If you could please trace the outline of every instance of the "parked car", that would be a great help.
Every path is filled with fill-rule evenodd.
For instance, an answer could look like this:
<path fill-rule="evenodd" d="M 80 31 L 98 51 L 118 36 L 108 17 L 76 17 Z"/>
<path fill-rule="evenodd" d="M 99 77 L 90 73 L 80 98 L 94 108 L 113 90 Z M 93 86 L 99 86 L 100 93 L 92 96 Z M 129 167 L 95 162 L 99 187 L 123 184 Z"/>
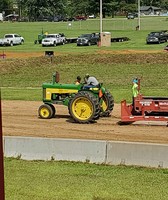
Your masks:
<path fill-rule="evenodd" d="M 77 21 L 75 17 L 69 17 L 67 21 Z"/>
<path fill-rule="evenodd" d="M 133 19 L 137 17 L 138 17 L 138 13 L 129 13 L 126 15 L 127 19 Z"/>
<path fill-rule="evenodd" d="M 93 14 L 88 16 L 89 19 L 93 19 L 97 17 Z"/>
<path fill-rule="evenodd" d="M 47 36 L 43 39 L 42 40 L 42 44 L 43 48 L 45 46 L 58 46 L 56 45 L 60 44 L 64 45 L 66 43 L 66 39 L 64 34 L 62 33 L 57 33 L 55 34 L 51 34 L 45 35 Z"/>
<path fill-rule="evenodd" d="M 130 15 L 127 15 L 127 19 L 134 19 L 136 17 L 132 14 L 128 14 Z"/>
<path fill-rule="evenodd" d="M 82 35 L 78 37 L 77 42 L 77 46 L 85 46 L 85 45 L 89 46 L 93 44 L 97 44 L 97 43 L 100 38 L 100 34 L 98 33 L 93 33 L 91 34 L 82 34 Z"/>
<path fill-rule="evenodd" d="M 67 21 L 66 17 L 59 15 L 55 16 L 54 16 L 52 21 L 57 22 L 63 21 Z"/>
<path fill-rule="evenodd" d="M 17 34 L 6 34 L 5 33 L 4 38 L 0 39 L 0 45 L 3 46 L 11 46 L 21 44 L 25 43 L 24 42 L 24 38 L 21 36 Z"/>
<path fill-rule="evenodd" d="M 157 44 L 163 43 L 168 41 L 168 33 L 167 35 L 166 31 L 159 31 L 157 32 L 152 32 L 149 34 L 148 35 L 146 39 L 146 43 L 148 44 L 155 43 L 159 43 Z"/>
<path fill-rule="evenodd" d="M 78 20 L 86 20 L 88 18 L 85 16 L 76 16 L 75 19 Z"/>

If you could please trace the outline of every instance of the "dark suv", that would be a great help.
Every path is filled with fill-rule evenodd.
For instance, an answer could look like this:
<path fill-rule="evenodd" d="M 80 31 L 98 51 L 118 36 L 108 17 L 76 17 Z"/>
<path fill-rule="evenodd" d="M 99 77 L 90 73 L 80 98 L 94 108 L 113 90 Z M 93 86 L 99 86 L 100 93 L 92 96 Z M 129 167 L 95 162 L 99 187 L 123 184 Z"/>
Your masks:
<path fill-rule="evenodd" d="M 148 44 L 153 43 L 159 43 L 157 44 L 163 43 L 168 41 L 168 33 L 167 35 L 166 31 L 159 31 L 157 32 L 152 32 L 149 34 L 148 35 L 146 39 L 146 43 Z"/>
<path fill-rule="evenodd" d="M 126 19 L 133 19 L 139 16 L 138 15 L 137 13 L 136 13 L 128 13 L 126 17 L 128 18 Z"/>
<path fill-rule="evenodd" d="M 93 44 L 97 44 L 98 40 L 99 42 L 100 34 L 98 33 L 93 33 L 91 34 L 82 34 L 82 35 L 78 37 L 77 42 L 77 46 L 85 46 L 85 45 L 89 46 Z"/>

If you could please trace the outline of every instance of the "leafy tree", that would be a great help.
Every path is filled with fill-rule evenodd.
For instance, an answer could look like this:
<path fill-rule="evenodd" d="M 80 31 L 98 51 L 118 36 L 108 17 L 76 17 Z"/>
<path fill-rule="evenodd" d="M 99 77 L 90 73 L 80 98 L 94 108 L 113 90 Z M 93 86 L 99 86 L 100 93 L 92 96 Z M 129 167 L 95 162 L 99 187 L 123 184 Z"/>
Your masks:
<path fill-rule="evenodd" d="M 17 14 L 24 14 L 24 15 L 29 17 L 30 20 L 37 20 L 41 17 L 47 16 L 51 16 L 53 17 L 58 15 L 61 16 L 66 16 L 73 17 L 77 15 L 91 15 L 89 14 L 99 15 L 100 11 L 100 0 L 44 0 L 0 0 L 0 12 L 5 11 L 6 15 L 11 13 L 14 11 L 13 8 L 13 3 L 17 3 L 19 9 L 15 10 Z M 138 0 L 102 0 L 103 8 L 102 6 L 103 17 L 108 16 L 106 15 L 114 17 L 115 16 L 117 12 L 123 13 L 124 14 L 130 12 L 137 12 L 137 6 Z M 141 5 L 152 6 L 160 7 L 164 9 L 168 9 L 168 0 L 140 0 Z"/>
<path fill-rule="evenodd" d="M 11 13 L 12 11 L 13 13 L 13 0 L 0 0 L 0 12 L 3 12 L 4 10 L 5 14 L 6 15 L 7 15 Z"/>
<path fill-rule="evenodd" d="M 118 1 L 112 1 L 108 3 L 105 3 L 105 7 L 107 15 L 114 17 L 115 13 L 119 10 L 119 6 Z"/>
<path fill-rule="evenodd" d="M 168 0 L 162 0 L 162 8 L 166 9 L 167 11 L 168 9 Z"/>
<path fill-rule="evenodd" d="M 90 0 L 89 3 L 88 10 L 88 14 L 92 14 L 97 15 L 99 12 L 100 14 L 100 0 Z"/>
<path fill-rule="evenodd" d="M 87 16 L 89 7 L 89 0 L 84 0 L 86 1 L 82 0 L 71 0 L 70 3 L 71 1 L 70 5 L 71 7 L 71 11 L 70 15 L 72 16 L 79 15 L 83 15 Z"/>
<path fill-rule="evenodd" d="M 52 0 L 23 0 L 24 8 L 25 9 L 30 20 L 36 21 L 38 19 L 44 17 L 50 16 L 54 17 L 56 15 L 61 15 L 63 14 L 66 7 L 66 0 L 56 0 L 58 1 Z"/>

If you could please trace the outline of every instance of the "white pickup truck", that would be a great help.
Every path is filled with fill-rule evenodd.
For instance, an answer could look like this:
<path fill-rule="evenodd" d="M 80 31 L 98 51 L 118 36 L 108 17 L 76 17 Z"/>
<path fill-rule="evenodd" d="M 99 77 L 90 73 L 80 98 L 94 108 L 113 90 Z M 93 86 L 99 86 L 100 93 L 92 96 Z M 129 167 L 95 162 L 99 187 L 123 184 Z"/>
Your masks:
<path fill-rule="evenodd" d="M 23 44 L 24 42 L 24 38 L 17 34 L 6 34 L 5 33 L 4 38 L 0 39 L 0 46 L 11 46 L 19 44 Z"/>
<path fill-rule="evenodd" d="M 45 46 L 58 46 L 56 45 L 60 44 L 64 45 L 66 43 L 66 39 L 64 35 L 64 34 L 57 33 L 55 34 L 50 34 L 46 35 L 46 37 L 42 40 L 42 44 L 43 48 Z"/>

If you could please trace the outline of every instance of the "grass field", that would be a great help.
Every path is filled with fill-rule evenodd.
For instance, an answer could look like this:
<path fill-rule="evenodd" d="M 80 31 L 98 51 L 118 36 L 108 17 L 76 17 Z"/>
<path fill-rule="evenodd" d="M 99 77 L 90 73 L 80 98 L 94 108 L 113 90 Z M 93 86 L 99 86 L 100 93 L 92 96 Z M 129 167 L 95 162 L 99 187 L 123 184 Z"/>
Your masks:
<path fill-rule="evenodd" d="M 19 52 L 24 51 L 28 52 L 35 51 L 43 51 L 47 48 L 42 48 L 41 45 L 34 45 L 34 40 L 37 39 L 37 35 L 43 30 L 44 32 L 53 33 L 63 32 L 67 37 L 76 37 L 83 33 L 87 33 L 98 32 L 100 31 L 100 25 L 99 19 L 92 19 L 94 20 L 79 21 L 71 22 L 72 24 L 71 28 L 68 27 L 68 22 L 22 22 L 18 23 L 18 22 L 14 23 L 8 22 L 0 23 L 0 31 L 1 29 L 0 37 L 7 33 L 13 33 L 15 32 L 22 35 L 25 39 L 25 43 L 23 46 L 19 46 L 8 48 L 0 47 L 0 52 L 1 50 L 10 51 L 15 51 Z M 103 19 L 103 31 L 108 31 L 112 33 L 112 37 L 121 37 L 125 36 L 131 39 L 130 41 L 122 43 L 113 43 L 109 49 L 113 50 L 132 49 L 154 50 L 162 49 L 166 44 L 156 45 L 146 45 L 145 40 L 147 35 L 150 31 L 165 30 L 168 26 L 168 18 L 164 17 L 147 17 L 141 19 L 141 31 L 136 31 L 135 28 L 138 23 L 138 19 L 128 20 L 125 18 Z M 63 52 L 93 52 L 97 49 L 96 45 L 89 48 L 76 48 L 76 45 L 72 44 L 68 44 L 70 45 L 66 45 L 54 48 L 56 51 Z"/>
<path fill-rule="evenodd" d="M 61 79 L 62 83 L 73 83 L 77 75 L 84 76 L 87 72 L 97 77 L 99 81 L 104 83 L 104 84 L 112 93 L 115 99 L 115 102 L 119 102 L 124 98 L 130 101 L 131 99 L 131 81 L 135 76 L 142 77 L 142 92 L 147 95 L 167 96 L 168 84 L 167 85 L 168 75 L 167 52 L 162 53 L 166 43 L 150 45 L 146 45 L 145 38 L 150 31 L 159 30 L 164 30 L 167 25 L 168 21 L 166 17 L 147 17 L 141 19 L 141 31 L 135 31 L 135 27 L 138 23 L 137 19 L 132 20 L 128 20 L 125 18 L 116 18 L 103 20 L 103 30 L 112 32 L 112 37 L 125 36 L 130 38 L 130 40 L 125 42 L 119 42 L 112 43 L 111 47 L 99 47 L 95 45 L 88 47 L 77 47 L 75 43 L 54 47 L 46 47 L 44 48 L 40 45 L 34 45 L 34 41 L 42 30 L 50 33 L 59 32 L 63 32 L 68 37 L 76 37 L 82 33 L 91 32 L 99 32 L 99 19 L 82 21 L 78 21 L 72 22 L 72 27 L 68 28 L 68 22 L 30 22 L 12 23 L 8 22 L 0 23 L 1 37 L 6 33 L 18 33 L 24 36 L 26 44 L 12 47 L 0 47 L 0 51 L 7 53 L 7 59 L 0 59 L 0 69 L 2 92 L 2 99 L 9 99 L 36 100 L 41 100 L 41 83 L 51 81 L 52 73 L 58 70 L 61 74 Z M 42 56 L 38 58 L 22 59 L 8 59 L 8 52 L 16 52 L 20 55 L 27 52 L 40 52 Z M 55 55 L 53 63 L 50 63 L 50 59 L 44 57 L 44 53 L 46 50 L 50 50 L 54 51 Z M 145 51 L 145 54 L 135 52 L 137 51 Z M 134 54 L 128 52 L 131 50 L 135 51 Z M 153 51 L 158 51 L 161 53 L 153 53 Z M 117 55 L 114 51 L 118 51 Z M 123 51 L 127 52 L 123 55 Z"/>
<path fill-rule="evenodd" d="M 152 169 L 136 167 L 115 166 L 93 165 L 86 163 L 60 162 L 52 161 L 48 162 L 38 161 L 25 161 L 7 158 L 9 159 L 5 159 L 5 178 L 6 200 L 57 200 L 167 200 L 168 194 L 168 169 Z"/>
<path fill-rule="evenodd" d="M 2 99 L 40 100 L 42 99 L 42 93 L 41 86 L 43 82 L 52 82 L 52 75 L 56 70 L 60 72 L 60 83 L 73 83 L 75 80 L 77 75 L 81 75 L 83 78 L 86 73 L 89 73 L 97 77 L 100 82 L 103 82 L 104 86 L 110 90 L 114 97 L 115 101 L 119 103 L 124 98 L 130 101 L 131 99 L 131 82 L 134 77 L 142 77 L 141 83 L 142 93 L 149 96 L 167 96 L 168 86 L 168 58 L 166 53 L 156 54 L 157 53 L 149 54 L 119 54 L 115 55 L 111 54 L 83 54 L 78 54 L 60 55 L 54 58 L 51 64 L 49 58 L 42 56 L 38 58 L 20 59 L 0 60 L 1 72 Z"/>

